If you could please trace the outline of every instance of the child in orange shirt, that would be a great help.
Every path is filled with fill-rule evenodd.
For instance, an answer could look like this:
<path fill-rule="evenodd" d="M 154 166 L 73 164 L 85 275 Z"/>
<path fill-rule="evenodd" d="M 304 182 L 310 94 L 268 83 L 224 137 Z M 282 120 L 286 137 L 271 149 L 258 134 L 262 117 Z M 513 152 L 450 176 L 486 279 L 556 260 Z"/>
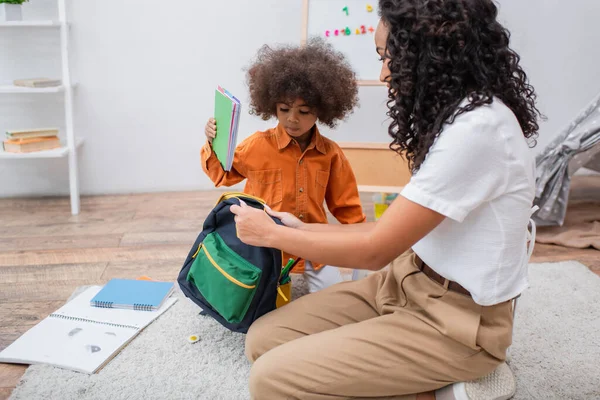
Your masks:
<path fill-rule="evenodd" d="M 317 121 L 332 128 L 351 113 L 356 105 L 358 92 L 354 74 L 343 55 L 321 40 L 313 40 L 303 47 L 262 48 L 246 74 L 251 98 L 250 111 L 264 120 L 276 117 L 279 123 L 275 128 L 255 133 L 242 142 L 235 150 L 233 165 L 230 171 L 224 171 L 211 146 L 212 140 L 218 132 L 214 118 L 209 119 L 205 131 L 208 141 L 201 151 L 202 167 L 216 186 L 230 186 L 247 179 L 244 192 L 262 198 L 273 210 L 291 213 L 306 223 L 327 223 L 324 201 L 335 218 L 342 223 L 359 223 L 365 221 L 354 174 L 340 147 L 334 142 L 321 135 L 316 125 Z M 305 272 L 311 293 L 342 281 L 339 270 L 334 267 L 307 262 L 296 265 L 294 272 Z M 292 256 L 284 254 L 284 263 Z"/>

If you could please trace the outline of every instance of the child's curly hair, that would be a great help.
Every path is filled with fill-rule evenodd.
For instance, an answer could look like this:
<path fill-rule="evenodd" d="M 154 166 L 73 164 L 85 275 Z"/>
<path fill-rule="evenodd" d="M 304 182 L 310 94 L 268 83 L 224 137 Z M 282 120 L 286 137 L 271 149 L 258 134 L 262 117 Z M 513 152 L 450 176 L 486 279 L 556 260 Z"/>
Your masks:
<path fill-rule="evenodd" d="M 274 49 L 266 45 L 260 49 L 252 65 L 247 70 L 247 81 L 251 98 L 250 113 L 260 116 L 264 121 L 276 116 L 276 104 L 301 99 L 313 109 L 321 123 L 332 128 L 341 120 L 351 114 L 358 101 L 358 91 L 355 74 L 343 54 L 337 51 L 322 39 L 311 39 L 305 46 L 284 46 Z"/>

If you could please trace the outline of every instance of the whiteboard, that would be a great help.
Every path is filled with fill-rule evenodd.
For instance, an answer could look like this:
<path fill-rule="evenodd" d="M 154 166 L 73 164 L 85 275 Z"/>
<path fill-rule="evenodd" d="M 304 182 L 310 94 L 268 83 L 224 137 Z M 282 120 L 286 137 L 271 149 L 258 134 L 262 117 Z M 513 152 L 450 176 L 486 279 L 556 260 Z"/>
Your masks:
<path fill-rule="evenodd" d="M 368 85 L 378 85 L 381 68 L 381 63 L 375 50 L 374 39 L 374 32 L 379 21 L 378 10 L 378 0 L 304 0 L 303 41 L 316 37 L 322 37 L 328 41 L 338 50 L 345 54 L 357 75 L 359 84 Z"/>

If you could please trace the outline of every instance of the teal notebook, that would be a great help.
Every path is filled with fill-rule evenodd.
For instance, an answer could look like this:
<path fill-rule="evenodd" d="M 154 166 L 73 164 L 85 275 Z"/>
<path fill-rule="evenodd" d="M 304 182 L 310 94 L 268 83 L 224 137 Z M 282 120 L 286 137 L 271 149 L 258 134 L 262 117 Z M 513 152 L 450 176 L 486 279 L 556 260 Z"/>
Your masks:
<path fill-rule="evenodd" d="M 116 279 L 111 279 L 90 302 L 91 306 L 107 308 L 118 308 L 149 311 L 156 311 L 170 295 L 174 287 L 174 283 L 170 282 L 163 282 L 140 280 Z"/>
<path fill-rule="evenodd" d="M 214 117 L 216 121 L 217 129 L 216 136 L 212 142 L 212 148 L 217 158 L 225 171 L 231 170 L 235 149 L 237 142 L 237 134 L 241 105 L 238 99 L 226 90 L 219 86 L 215 91 L 215 104 Z"/>

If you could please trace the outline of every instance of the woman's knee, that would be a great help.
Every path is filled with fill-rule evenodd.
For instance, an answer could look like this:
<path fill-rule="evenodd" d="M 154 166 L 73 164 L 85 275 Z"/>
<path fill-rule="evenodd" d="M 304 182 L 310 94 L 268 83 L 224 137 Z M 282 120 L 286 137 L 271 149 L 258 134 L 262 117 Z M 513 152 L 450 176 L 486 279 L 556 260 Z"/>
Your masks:
<path fill-rule="evenodd" d="M 274 357 L 270 357 L 268 354 L 256 360 L 251 368 L 249 382 L 249 389 L 252 399 L 258 400 L 263 399 L 270 399 L 281 398 L 276 393 L 277 390 L 281 383 L 277 381 L 277 375 L 281 368 L 278 368 L 278 362 Z M 279 362 L 279 367 L 281 367 L 280 360 Z"/>
<path fill-rule="evenodd" d="M 268 332 L 265 328 L 267 324 L 264 323 L 264 318 L 260 318 L 251 325 L 246 335 L 245 346 L 245 354 L 249 361 L 253 363 L 263 354 L 268 350 L 268 346 L 266 342 L 270 336 Z"/>

